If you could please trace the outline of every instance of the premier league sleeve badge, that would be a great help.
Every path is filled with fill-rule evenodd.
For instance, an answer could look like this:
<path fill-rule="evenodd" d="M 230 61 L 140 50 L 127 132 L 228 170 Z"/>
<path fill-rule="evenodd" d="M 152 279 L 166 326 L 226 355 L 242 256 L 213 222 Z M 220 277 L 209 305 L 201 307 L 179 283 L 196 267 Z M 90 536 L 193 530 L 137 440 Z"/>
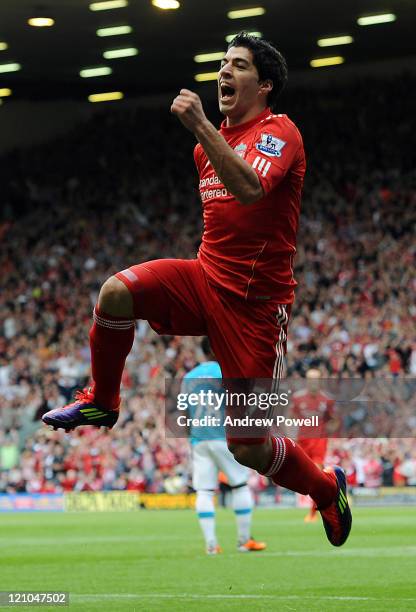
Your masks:
<path fill-rule="evenodd" d="M 282 150 L 286 143 L 286 142 L 270 134 L 262 134 L 260 142 L 256 143 L 256 149 L 263 153 L 264 155 L 271 156 L 280 157 L 282 154 Z"/>

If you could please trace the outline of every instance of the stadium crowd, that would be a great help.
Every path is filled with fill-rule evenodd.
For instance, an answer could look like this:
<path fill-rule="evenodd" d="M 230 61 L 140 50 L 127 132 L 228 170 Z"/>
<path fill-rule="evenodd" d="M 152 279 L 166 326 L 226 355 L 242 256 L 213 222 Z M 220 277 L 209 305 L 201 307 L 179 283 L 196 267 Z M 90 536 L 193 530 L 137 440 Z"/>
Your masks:
<path fill-rule="evenodd" d="M 106 277 L 138 261 L 168 257 L 194 258 L 200 240 L 202 225 L 196 173 L 192 160 L 192 137 L 166 112 L 126 108 L 97 114 L 70 134 L 42 146 L 10 153 L 1 159 L 0 265 L 1 269 L 0 315 L 0 492 L 123 489 L 180 492 L 189 490 L 189 446 L 186 440 L 164 437 L 164 378 L 181 377 L 202 359 L 198 338 L 158 337 L 145 322 L 138 322 L 136 338 L 123 378 L 123 408 L 120 423 L 111 433 L 85 428 L 68 435 L 39 426 L 40 415 L 70 399 L 74 390 L 89 381 L 88 331 L 99 288 Z M 303 132 L 308 162 L 296 266 L 299 287 L 290 325 L 286 375 L 301 378 L 309 367 L 319 367 L 324 377 L 377 379 L 390 377 L 392 389 L 400 378 L 410 382 L 416 375 L 416 280 L 415 273 L 416 168 L 411 140 L 411 92 L 416 90 L 416 79 L 403 75 L 387 83 L 368 80 L 349 83 L 348 92 L 335 86 L 305 92 L 294 90 L 283 98 L 278 112 L 287 112 Z M 389 430 L 373 428 L 368 439 L 332 440 L 329 455 L 346 468 L 351 483 L 366 486 L 416 484 L 416 410 L 411 403 L 401 400 Z"/>

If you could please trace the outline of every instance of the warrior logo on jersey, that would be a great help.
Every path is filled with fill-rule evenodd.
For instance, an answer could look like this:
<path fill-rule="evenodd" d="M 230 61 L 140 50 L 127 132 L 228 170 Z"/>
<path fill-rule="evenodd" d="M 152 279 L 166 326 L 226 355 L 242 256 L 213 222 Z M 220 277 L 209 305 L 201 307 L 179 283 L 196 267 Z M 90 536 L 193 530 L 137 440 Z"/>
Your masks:
<path fill-rule="evenodd" d="M 283 147 L 286 145 L 286 142 L 270 134 L 261 134 L 261 141 L 255 145 L 257 149 L 267 156 L 274 156 L 279 157 L 281 156 Z"/>

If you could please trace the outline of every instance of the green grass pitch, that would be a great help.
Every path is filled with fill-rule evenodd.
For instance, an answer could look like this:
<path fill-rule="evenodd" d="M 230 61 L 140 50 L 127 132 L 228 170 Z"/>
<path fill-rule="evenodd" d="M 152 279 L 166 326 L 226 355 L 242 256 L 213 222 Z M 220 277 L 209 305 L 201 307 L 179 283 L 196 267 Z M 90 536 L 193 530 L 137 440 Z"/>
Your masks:
<path fill-rule="evenodd" d="M 303 510 L 259 510 L 255 512 L 253 530 L 255 537 L 267 541 L 268 547 L 265 552 L 241 554 L 236 551 L 235 521 L 232 511 L 219 509 L 217 516 L 217 530 L 224 553 L 216 557 L 206 557 L 196 517 L 192 511 L 143 511 L 127 513 L 0 514 L 0 591 L 70 591 L 70 607 L 60 609 L 83 611 L 205 611 L 252 610 L 256 611 L 317 610 L 321 612 L 355 610 L 416 610 L 416 508 L 359 508 L 354 511 L 353 533 L 343 548 L 334 548 L 327 542 L 321 523 L 303 524 Z M 58 610 L 49 606 L 31 606 L 28 610 Z"/>

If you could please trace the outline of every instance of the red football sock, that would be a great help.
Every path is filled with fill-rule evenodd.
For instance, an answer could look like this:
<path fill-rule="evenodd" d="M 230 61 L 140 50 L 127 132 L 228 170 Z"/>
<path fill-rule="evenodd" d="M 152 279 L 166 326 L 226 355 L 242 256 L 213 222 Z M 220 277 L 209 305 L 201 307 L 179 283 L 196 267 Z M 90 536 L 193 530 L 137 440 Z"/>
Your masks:
<path fill-rule="evenodd" d="M 310 496 L 316 504 L 318 508 L 323 509 L 330 505 L 336 497 L 337 491 L 337 485 L 335 480 L 332 475 L 326 473 L 316 466 L 314 462 L 308 457 L 304 451 L 289 438 L 277 438 L 272 436 L 273 452 L 271 462 L 268 469 L 264 474 L 269 477 L 277 484 L 301 494 Z"/>
<path fill-rule="evenodd" d="M 135 320 L 111 316 L 105 313 L 101 313 L 96 305 L 94 312 L 94 321 L 89 334 L 90 341 L 92 368 L 92 376 L 94 383 L 94 396 L 98 404 L 108 410 L 117 409 L 120 401 L 119 395 L 122 375 L 126 359 L 132 347 L 135 330 Z"/>

